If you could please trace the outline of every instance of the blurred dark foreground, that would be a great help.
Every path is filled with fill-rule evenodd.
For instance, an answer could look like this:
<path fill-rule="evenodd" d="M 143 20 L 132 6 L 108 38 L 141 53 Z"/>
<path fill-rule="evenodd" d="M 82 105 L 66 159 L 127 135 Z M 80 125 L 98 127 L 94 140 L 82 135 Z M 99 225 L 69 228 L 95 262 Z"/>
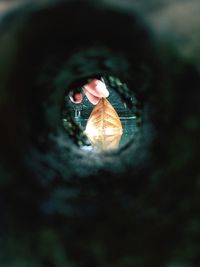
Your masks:
<path fill-rule="evenodd" d="M 0 1 L 0 173 L 0 266 L 7 267 L 91 267 L 200 267 L 200 172 L 199 168 L 200 152 L 200 104 L 200 41 L 199 22 L 200 3 L 196 0 L 163 1 L 159 0 L 141 1 L 67 1 Z M 63 99 L 68 87 L 78 79 L 103 74 L 119 77 L 137 97 L 142 106 L 142 120 L 140 133 L 127 147 L 114 153 L 92 154 L 81 150 L 75 143 L 79 136 L 76 132 L 70 137 L 62 127 L 61 118 Z"/>

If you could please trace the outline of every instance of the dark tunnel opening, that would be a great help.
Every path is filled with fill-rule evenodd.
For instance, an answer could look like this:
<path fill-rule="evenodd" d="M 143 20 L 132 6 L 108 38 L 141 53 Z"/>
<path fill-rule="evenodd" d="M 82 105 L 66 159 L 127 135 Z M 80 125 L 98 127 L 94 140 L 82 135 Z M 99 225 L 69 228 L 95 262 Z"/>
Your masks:
<path fill-rule="evenodd" d="M 125 82 L 125 86 L 116 86 L 116 91 L 130 107 L 130 96 L 131 92 L 136 95 L 141 107 L 137 107 L 136 113 L 138 117 L 143 106 L 144 119 L 143 128 L 134 142 L 134 146 L 141 148 L 133 148 L 130 153 L 148 154 L 148 148 L 144 148 L 152 137 L 153 131 L 144 128 L 153 127 L 151 115 L 155 107 L 148 107 L 147 100 L 150 96 L 150 88 L 156 89 L 156 77 L 157 73 L 156 55 L 148 35 L 142 23 L 133 17 L 111 9 L 84 3 L 78 8 L 79 3 L 70 2 L 66 4 L 57 4 L 44 9 L 39 7 L 33 12 L 31 8 L 19 11 L 21 24 L 16 30 L 20 40 L 17 46 L 16 57 L 11 72 L 11 78 L 8 84 L 8 89 L 15 100 L 14 106 L 18 107 L 14 112 L 20 112 L 20 121 L 23 125 L 19 126 L 17 135 L 25 141 L 22 147 L 21 142 L 14 140 L 15 144 L 20 144 L 19 152 L 24 149 L 29 154 L 36 152 L 42 156 L 43 152 L 51 154 L 53 146 L 56 150 L 56 154 L 60 154 L 62 159 L 68 158 L 67 149 L 71 150 L 71 157 L 84 159 L 84 155 L 70 144 L 71 141 L 61 127 L 59 116 L 65 90 L 73 83 L 85 77 L 98 75 L 100 73 L 120 78 Z M 70 137 L 78 141 L 81 137 L 74 123 L 75 131 Z M 95 161 L 104 167 L 103 160 L 95 157 Z M 90 168 L 87 163 L 83 163 L 83 168 Z M 115 161 L 121 155 L 113 155 Z M 37 162 L 37 157 L 29 162 Z M 124 30 L 118 33 L 119 26 Z M 140 164 L 145 164 L 143 159 Z M 62 145 L 66 139 L 66 145 Z M 30 92 L 26 93 L 28 87 Z M 5 150 L 9 147 L 7 143 Z"/>
<path fill-rule="evenodd" d="M 0 255 L 0 263 L 7 267 L 14 266 L 68 266 L 143 267 L 199 266 L 199 246 L 194 237 L 199 235 L 198 227 L 200 223 L 197 213 L 199 198 L 199 173 L 198 169 L 199 127 L 198 119 L 199 81 L 199 71 L 196 62 L 184 59 L 176 48 L 169 43 L 174 39 L 169 37 L 167 42 L 159 37 L 147 20 L 147 9 L 137 8 L 133 5 L 132 9 L 121 8 L 117 3 L 110 4 L 106 1 L 31 1 L 12 10 L 2 18 L 0 26 L 0 118 L 1 122 L 0 141 L 0 180 L 1 184 L 0 195 L 1 204 L 0 241 L 5 244 Z M 77 119 L 79 106 L 71 104 L 69 96 L 73 90 L 82 90 L 93 78 L 103 82 L 111 95 L 107 98 L 118 113 L 121 122 L 125 112 L 134 118 L 135 127 L 129 140 L 116 150 L 93 153 L 82 148 L 89 145 L 81 124 Z M 87 122 L 94 107 L 85 97 L 81 107 L 82 115 Z M 155 3 L 156 8 L 159 9 L 163 6 Z"/>

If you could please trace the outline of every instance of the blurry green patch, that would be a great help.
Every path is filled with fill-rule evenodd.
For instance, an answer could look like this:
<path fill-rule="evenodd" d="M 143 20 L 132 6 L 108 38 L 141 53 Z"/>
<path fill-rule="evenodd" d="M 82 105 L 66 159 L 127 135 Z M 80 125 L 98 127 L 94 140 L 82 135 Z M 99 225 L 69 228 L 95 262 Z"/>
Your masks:
<path fill-rule="evenodd" d="M 60 267 L 72 267 L 76 266 L 72 264 L 68 259 L 62 243 L 60 239 L 56 233 L 51 229 L 44 229 L 40 234 L 38 244 L 39 242 L 39 248 L 38 248 L 40 256 L 43 260 L 43 262 L 51 263 L 53 265 L 51 266 Z"/>
<path fill-rule="evenodd" d="M 185 128 L 192 131 L 196 131 L 196 130 L 200 129 L 200 124 L 199 117 L 193 116 L 189 116 L 191 117 L 187 117 L 184 122 Z"/>

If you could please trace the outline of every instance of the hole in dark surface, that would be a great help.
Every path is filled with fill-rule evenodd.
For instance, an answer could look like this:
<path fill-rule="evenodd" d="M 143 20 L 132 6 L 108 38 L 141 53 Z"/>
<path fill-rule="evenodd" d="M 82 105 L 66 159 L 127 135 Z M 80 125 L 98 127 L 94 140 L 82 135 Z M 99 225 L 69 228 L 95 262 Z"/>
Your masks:
<path fill-rule="evenodd" d="M 78 144 L 81 149 L 92 151 L 110 151 L 122 148 L 130 142 L 138 132 L 141 121 L 141 112 L 138 101 L 126 84 L 122 82 L 119 78 L 107 75 L 98 75 L 75 81 L 65 93 L 62 115 L 62 122 L 66 131 L 73 140 Z"/>

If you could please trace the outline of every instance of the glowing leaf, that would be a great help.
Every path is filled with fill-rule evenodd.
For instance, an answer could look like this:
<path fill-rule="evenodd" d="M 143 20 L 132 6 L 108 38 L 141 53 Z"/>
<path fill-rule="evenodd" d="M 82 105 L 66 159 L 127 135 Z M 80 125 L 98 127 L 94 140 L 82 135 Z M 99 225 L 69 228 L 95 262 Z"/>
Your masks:
<path fill-rule="evenodd" d="M 90 115 L 90 116 L 87 123 L 85 132 L 87 135 L 93 146 L 99 149 L 104 150 L 117 148 L 123 131 L 122 125 L 119 117 L 117 113 L 113 107 L 107 99 L 104 98 L 103 97 L 95 107 Z"/>

